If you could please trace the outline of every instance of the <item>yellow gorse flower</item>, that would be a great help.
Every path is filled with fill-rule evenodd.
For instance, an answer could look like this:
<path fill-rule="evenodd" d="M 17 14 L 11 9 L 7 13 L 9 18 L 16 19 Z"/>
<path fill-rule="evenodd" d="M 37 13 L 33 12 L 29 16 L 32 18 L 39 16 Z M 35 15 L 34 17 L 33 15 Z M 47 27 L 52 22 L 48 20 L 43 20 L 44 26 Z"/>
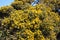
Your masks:
<path fill-rule="evenodd" d="M 0 32 L 1 30 L 3 35 L 0 36 L 1 38 L 1 40 L 5 40 L 5 38 L 8 40 L 56 40 L 56 36 L 60 29 L 60 15 L 59 17 L 58 13 L 53 12 L 52 10 L 53 10 L 55 6 L 53 6 L 57 4 L 60 2 L 55 2 L 58 0 L 43 0 L 43 1 L 40 5 L 39 2 L 36 6 L 32 6 L 31 3 L 31 2 L 35 0 L 16 0 L 9 6 L 5 6 L 0 8 Z"/>

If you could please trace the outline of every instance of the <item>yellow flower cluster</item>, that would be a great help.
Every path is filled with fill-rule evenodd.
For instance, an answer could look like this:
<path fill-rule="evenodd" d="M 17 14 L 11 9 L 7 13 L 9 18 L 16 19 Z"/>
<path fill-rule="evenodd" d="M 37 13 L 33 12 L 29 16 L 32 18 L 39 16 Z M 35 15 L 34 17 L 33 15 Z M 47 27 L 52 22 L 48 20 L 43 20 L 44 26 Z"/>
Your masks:
<path fill-rule="evenodd" d="M 14 3 L 12 3 L 10 7 L 3 7 L 0 9 L 0 14 L 2 14 L 2 16 L 4 16 L 2 20 L 2 17 L 0 16 L 0 18 L 1 20 L 0 21 L 2 22 L 0 24 L 2 29 L 3 29 L 1 30 L 3 35 L 1 35 L 1 40 L 3 40 L 2 38 L 6 39 L 7 40 L 8 39 L 8 40 L 56 40 L 56 34 L 57 34 L 57 32 L 59 32 L 59 30 L 56 29 L 60 29 L 59 27 L 60 27 L 60 16 L 57 14 L 58 13 L 52 12 L 51 8 L 46 6 L 46 5 L 43 4 L 38 4 L 36 6 L 31 6 L 29 3 L 27 6 L 26 4 L 25 5 L 23 1 L 15 1 Z M 6 17 L 7 15 L 3 14 L 6 13 L 10 15 L 8 17 Z M 12 7 L 12 11 L 9 11 L 9 12 L 7 10 L 9 9 L 9 10 L 11 10 Z M 27 7 L 29 7 L 27 8 Z M 7 12 L 8 12 L 8 13 Z M 4 15 L 5 15 L 5 16 Z"/>

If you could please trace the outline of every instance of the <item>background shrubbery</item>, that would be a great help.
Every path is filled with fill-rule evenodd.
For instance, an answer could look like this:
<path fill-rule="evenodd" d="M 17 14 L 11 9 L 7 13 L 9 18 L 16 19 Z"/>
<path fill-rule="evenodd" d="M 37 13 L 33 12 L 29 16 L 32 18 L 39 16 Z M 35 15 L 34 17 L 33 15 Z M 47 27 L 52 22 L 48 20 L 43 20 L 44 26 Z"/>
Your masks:
<path fill-rule="evenodd" d="M 0 40 L 57 40 L 56 36 L 60 31 L 60 16 L 58 11 L 56 12 L 55 6 L 56 4 L 57 6 L 58 6 L 57 8 L 59 8 L 59 7 L 59 5 L 58 5 L 57 4 L 59 4 L 60 3 L 60 1 L 58 0 L 58 3 L 57 1 L 57 0 L 56 1 L 54 0 L 50 2 L 50 0 L 44 0 L 44 2 L 40 4 L 40 3 L 35 6 L 32 6 L 31 3 L 32 2 L 35 0 L 29 1 L 31 0 L 15 0 L 15 2 L 14 2 L 9 6 L 5 6 L 0 8 Z"/>

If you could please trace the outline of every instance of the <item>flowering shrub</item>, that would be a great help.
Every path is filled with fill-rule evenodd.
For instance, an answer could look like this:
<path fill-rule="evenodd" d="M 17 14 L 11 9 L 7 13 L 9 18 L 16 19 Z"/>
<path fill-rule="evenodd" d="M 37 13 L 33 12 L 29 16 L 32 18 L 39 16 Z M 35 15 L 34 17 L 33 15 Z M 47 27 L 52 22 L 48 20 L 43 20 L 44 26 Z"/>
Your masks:
<path fill-rule="evenodd" d="M 1 14 L 6 13 L 10 15 L 8 17 L 4 16 L 2 20 L 1 18 L 3 17 L 0 18 L 0 35 L 1 33 L 0 37 L 2 37 L 0 39 L 3 40 L 57 40 L 56 37 L 57 34 L 60 30 L 60 16 L 56 13 L 51 11 L 53 10 L 51 8 L 46 6 L 47 5 L 42 4 L 38 4 L 35 6 L 31 6 L 28 2 L 27 4 L 29 5 L 24 4 L 24 2 L 22 1 L 15 1 L 15 2 L 11 4 L 11 7 L 7 7 L 6 5 L 6 7 L 2 7 L 0 10 L 0 14 Z M 8 9 L 12 11 L 7 11 Z M 21 8 L 21 6 L 22 6 L 22 7 Z M 12 9 L 9 9 L 10 8 Z M 4 14 L 4 15 L 5 15 L 6 14 Z M 3 16 L 3 15 L 2 14 L 2 16 Z"/>
<path fill-rule="evenodd" d="M 42 0 L 44 1 L 40 1 L 41 4 L 41 2 L 47 6 L 49 6 L 52 10 L 53 12 L 57 12 L 60 16 L 60 10 L 59 12 L 60 8 L 60 0 Z"/>

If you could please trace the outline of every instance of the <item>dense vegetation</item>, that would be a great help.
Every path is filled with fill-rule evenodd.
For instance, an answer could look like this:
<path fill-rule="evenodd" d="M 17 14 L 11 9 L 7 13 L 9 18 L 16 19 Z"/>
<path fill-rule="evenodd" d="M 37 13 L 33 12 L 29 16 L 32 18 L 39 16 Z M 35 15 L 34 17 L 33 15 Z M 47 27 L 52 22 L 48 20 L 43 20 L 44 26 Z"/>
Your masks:
<path fill-rule="evenodd" d="M 59 1 L 55 0 L 44 0 L 40 2 L 35 6 L 32 6 L 31 3 L 35 0 L 15 0 L 10 6 L 6 6 L 0 7 L 0 40 L 57 40 L 57 37 L 56 39 L 58 32 L 60 35 L 59 31 L 60 33 L 60 12 L 55 10 L 59 9 L 60 5 L 60 1 L 58 0 Z M 57 8 L 56 6 L 57 4 Z"/>

